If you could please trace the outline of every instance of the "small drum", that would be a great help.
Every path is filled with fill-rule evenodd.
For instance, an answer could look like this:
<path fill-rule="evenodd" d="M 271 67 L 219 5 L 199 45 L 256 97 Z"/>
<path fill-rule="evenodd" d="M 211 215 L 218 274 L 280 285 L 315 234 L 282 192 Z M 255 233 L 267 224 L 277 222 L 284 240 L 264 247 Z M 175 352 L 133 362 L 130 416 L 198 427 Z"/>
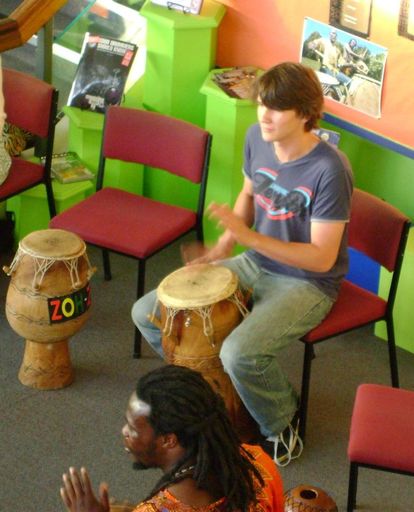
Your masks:
<path fill-rule="evenodd" d="M 246 410 L 223 367 L 219 355 L 220 349 L 224 340 L 248 312 L 245 306 L 242 295 L 238 289 L 238 278 L 229 268 L 217 265 L 199 264 L 181 268 L 167 276 L 160 284 L 157 291 L 161 312 L 161 322 L 152 315 L 151 321 L 162 330 L 162 342 L 165 358 L 168 363 L 189 367 L 201 373 L 204 377 L 223 398 L 232 421 L 241 439 L 246 442 L 258 436 L 258 427 Z"/>
<path fill-rule="evenodd" d="M 23 361 L 19 373 L 19 380 L 25 385 L 42 389 L 55 389 L 65 387 L 73 381 L 73 371 L 69 356 L 68 339 L 80 329 L 89 317 L 91 305 L 89 280 L 93 272 L 86 254 L 86 244 L 74 233 L 58 229 L 48 229 L 32 232 L 21 240 L 16 254 L 10 266 L 3 269 L 11 278 L 6 300 L 6 315 L 10 325 L 18 334 L 26 339 L 26 343 Z"/>
<path fill-rule="evenodd" d="M 284 512 L 338 512 L 337 506 L 333 499 L 323 490 L 321 488 L 309 485 L 300 485 L 285 492 L 285 505 Z"/>

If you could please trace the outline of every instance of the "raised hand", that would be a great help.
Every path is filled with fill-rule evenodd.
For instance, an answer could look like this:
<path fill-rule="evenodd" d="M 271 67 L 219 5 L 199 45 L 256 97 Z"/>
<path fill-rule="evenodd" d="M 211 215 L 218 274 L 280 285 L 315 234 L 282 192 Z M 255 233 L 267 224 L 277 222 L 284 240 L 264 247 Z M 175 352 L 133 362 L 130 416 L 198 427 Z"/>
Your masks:
<path fill-rule="evenodd" d="M 75 468 L 71 467 L 68 473 L 63 474 L 63 486 L 60 490 L 60 494 L 68 512 L 109 512 L 110 508 L 108 492 L 108 488 L 106 484 L 102 483 L 99 488 L 99 497 L 97 498 L 93 491 L 89 476 L 85 468 L 81 468 L 79 473 Z"/>
<path fill-rule="evenodd" d="M 252 236 L 252 231 L 246 224 L 245 220 L 238 215 L 236 215 L 232 209 L 228 205 L 224 204 L 211 203 L 207 210 L 209 217 L 218 221 L 218 226 L 226 230 L 231 236 L 232 240 L 237 242 L 248 247 Z"/>

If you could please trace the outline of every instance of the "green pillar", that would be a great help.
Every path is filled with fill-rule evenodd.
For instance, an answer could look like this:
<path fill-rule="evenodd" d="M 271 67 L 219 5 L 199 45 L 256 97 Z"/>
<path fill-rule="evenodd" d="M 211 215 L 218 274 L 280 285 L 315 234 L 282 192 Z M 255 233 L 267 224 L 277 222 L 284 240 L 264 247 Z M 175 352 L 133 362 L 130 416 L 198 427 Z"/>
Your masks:
<path fill-rule="evenodd" d="M 214 74 L 226 70 L 218 69 L 210 72 L 201 89 L 207 100 L 205 127 L 213 136 L 208 183 L 206 197 L 206 205 L 213 201 L 220 203 L 226 203 L 232 206 L 241 189 L 243 181 L 242 167 L 244 142 L 247 129 L 257 121 L 256 104 L 248 99 L 240 99 L 228 96 L 212 79 Z M 222 231 L 218 230 L 215 223 L 206 218 L 204 221 L 205 239 L 207 243 L 214 243 Z"/>
<path fill-rule="evenodd" d="M 221 4 L 209 1 L 205 1 L 200 15 L 186 14 L 180 11 L 172 10 L 152 3 L 148 0 L 139 13 L 147 19 L 147 50 L 143 102 L 145 108 L 192 122 L 203 127 L 205 114 L 205 98 L 200 92 L 200 88 L 208 73 L 215 65 L 217 29 L 225 13 L 225 7 Z"/>

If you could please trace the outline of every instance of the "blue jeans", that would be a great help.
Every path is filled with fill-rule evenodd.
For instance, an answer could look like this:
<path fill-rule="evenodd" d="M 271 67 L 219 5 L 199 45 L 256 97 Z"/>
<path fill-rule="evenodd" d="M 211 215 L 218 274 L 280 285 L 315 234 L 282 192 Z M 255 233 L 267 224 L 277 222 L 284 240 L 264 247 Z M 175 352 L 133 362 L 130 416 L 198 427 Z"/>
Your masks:
<path fill-rule="evenodd" d="M 241 399 L 252 416 L 260 426 L 261 433 L 266 437 L 279 435 L 290 422 L 298 407 L 298 396 L 282 370 L 283 362 L 280 351 L 293 341 L 297 340 L 321 322 L 332 306 L 333 300 L 308 281 L 266 272 L 243 254 L 219 263 L 232 269 L 238 275 L 241 288 L 251 289 L 253 306 L 251 312 L 231 333 L 224 341 L 220 352 L 220 356 L 224 369 L 229 376 Z M 153 312 L 157 292 L 154 290 L 137 301 L 132 308 L 132 319 L 142 334 L 158 354 L 163 355 L 160 331 L 148 319 L 146 315 Z"/>

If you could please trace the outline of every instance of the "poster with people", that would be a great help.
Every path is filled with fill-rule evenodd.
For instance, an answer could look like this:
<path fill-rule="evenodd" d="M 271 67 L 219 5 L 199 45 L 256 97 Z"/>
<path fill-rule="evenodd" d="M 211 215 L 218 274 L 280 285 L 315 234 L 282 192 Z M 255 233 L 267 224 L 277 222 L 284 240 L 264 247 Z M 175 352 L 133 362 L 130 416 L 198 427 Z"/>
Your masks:
<path fill-rule="evenodd" d="M 381 46 L 342 30 L 309 18 L 305 18 L 302 41 L 300 59 L 302 63 L 314 69 L 320 81 L 325 96 L 364 113 L 377 118 L 381 118 L 381 101 L 384 73 L 388 50 Z"/>

